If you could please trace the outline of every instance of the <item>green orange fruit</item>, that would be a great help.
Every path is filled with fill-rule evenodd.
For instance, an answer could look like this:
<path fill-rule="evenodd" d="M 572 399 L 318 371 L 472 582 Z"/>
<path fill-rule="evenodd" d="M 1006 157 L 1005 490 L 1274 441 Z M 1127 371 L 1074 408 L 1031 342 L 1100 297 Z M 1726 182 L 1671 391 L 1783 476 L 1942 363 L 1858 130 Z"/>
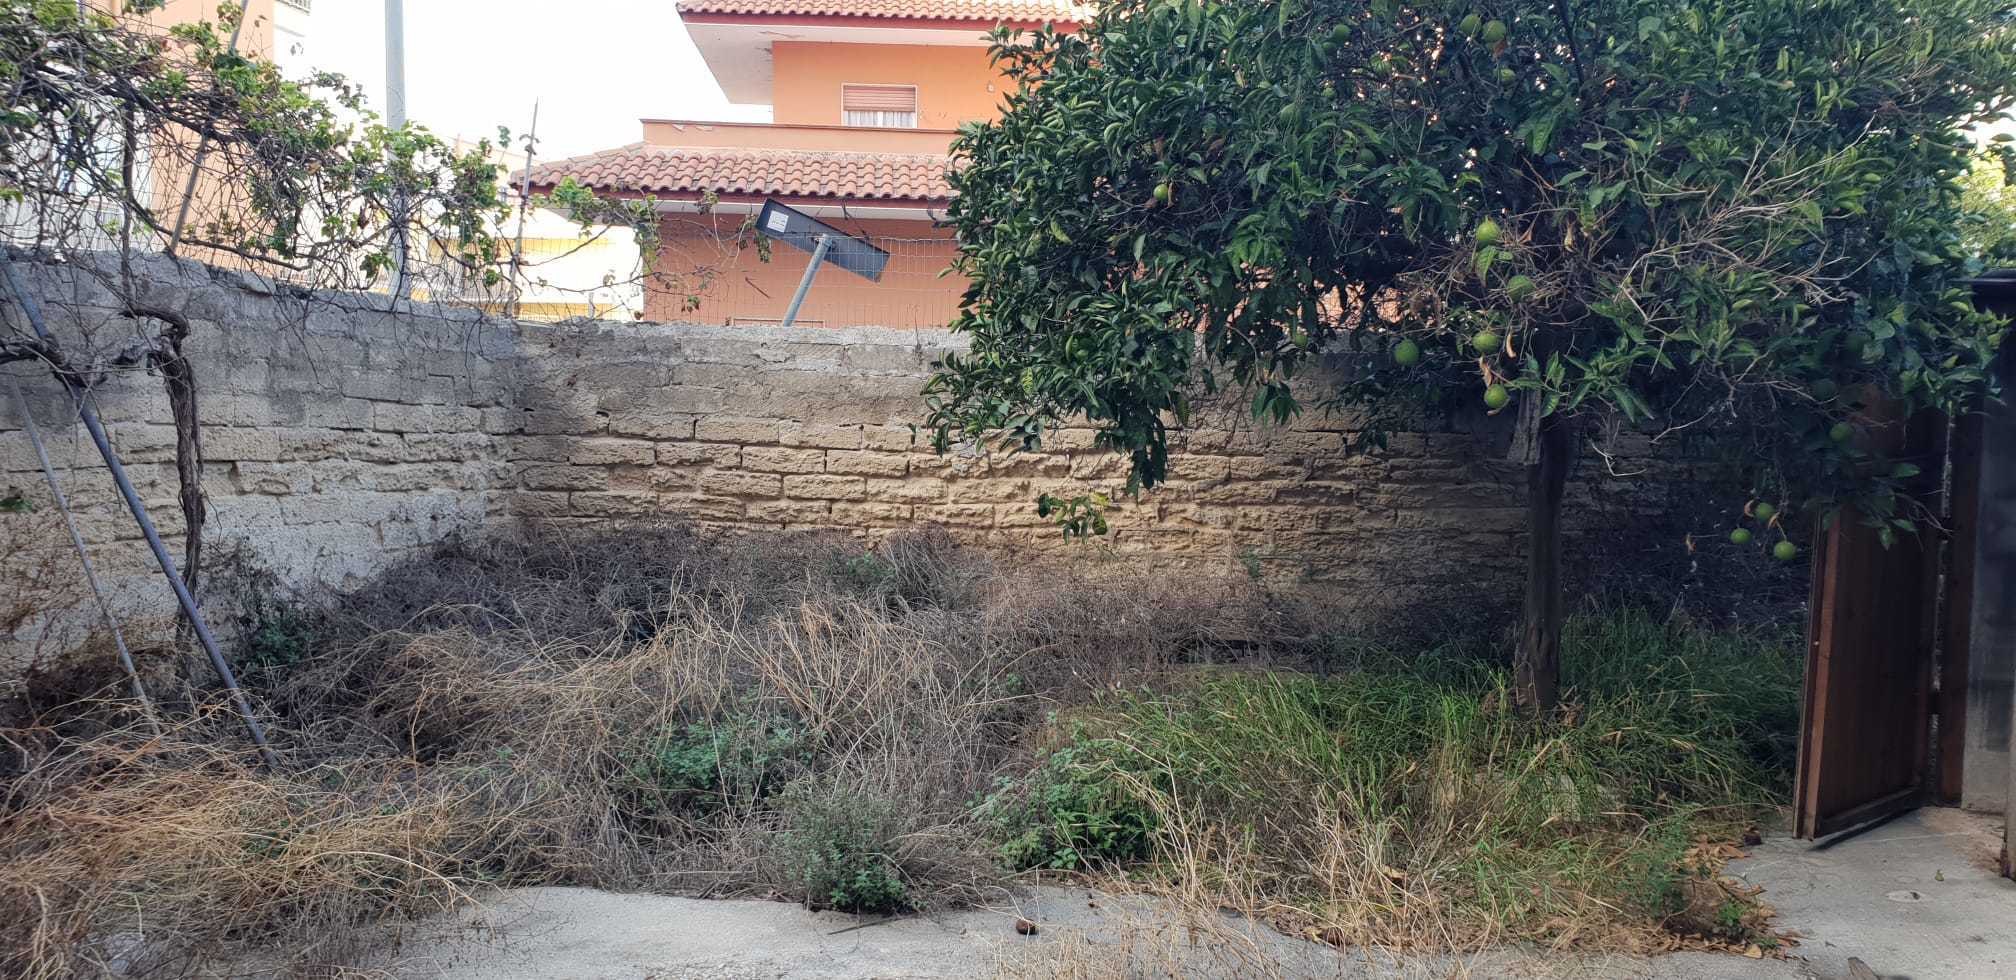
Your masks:
<path fill-rule="evenodd" d="M 1501 349 L 1502 345 L 1502 338 L 1494 331 L 1487 328 L 1477 332 L 1472 339 L 1472 346 L 1478 354 L 1487 356 Z"/>
<path fill-rule="evenodd" d="M 1773 548 L 1772 552 L 1775 558 L 1782 561 L 1790 561 L 1798 555 L 1798 549 L 1791 541 L 1780 541 Z"/>
<path fill-rule="evenodd" d="M 1530 278 L 1524 275 L 1516 275 L 1507 281 L 1505 288 L 1509 298 L 1515 301 L 1520 301 L 1532 295 L 1537 288 L 1536 283 Z"/>
<path fill-rule="evenodd" d="M 1778 512 L 1776 507 L 1769 502 L 1758 502 L 1753 509 L 1753 515 L 1758 521 L 1768 523 Z"/>
<path fill-rule="evenodd" d="M 1483 23 L 1477 13 L 1473 12 L 1464 17 L 1458 24 L 1458 29 L 1464 36 L 1475 37 L 1479 32 Z"/>
<path fill-rule="evenodd" d="M 1853 426 L 1846 422 L 1838 422 L 1831 427 L 1828 434 L 1830 441 L 1837 443 L 1845 443 L 1853 438 L 1855 431 Z"/>
<path fill-rule="evenodd" d="M 1421 360 L 1421 350 L 1418 344 L 1412 339 L 1403 339 L 1394 347 L 1393 354 L 1394 361 L 1403 366 L 1413 366 Z"/>
<path fill-rule="evenodd" d="M 1173 193 L 1173 188 L 1171 184 L 1164 182 L 1156 186 L 1153 192 L 1155 200 L 1159 203 L 1166 204 L 1172 199 Z"/>
<path fill-rule="evenodd" d="M 1483 398 L 1485 405 L 1492 411 L 1500 410 L 1509 404 L 1510 398 L 1509 390 L 1502 384 L 1492 384 L 1485 390 Z"/>
<path fill-rule="evenodd" d="M 1496 244 L 1502 239 L 1502 228 L 1493 220 L 1487 217 L 1477 227 L 1475 231 L 1475 242 L 1480 247 L 1488 247 Z"/>
<path fill-rule="evenodd" d="M 1739 527 L 1733 530 L 1729 535 L 1729 539 L 1732 544 L 1739 545 L 1747 545 L 1752 541 L 1753 537 L 1752 533 L 1749 529 Z"/>
<path fill-rule="evenodd" d="M 1496 44 L 1503 41 L 1508 33 L 1508 26 L 1501 20 L 1494 19 L 1483 25 L 1481 37 L 1486 44 Z"/>

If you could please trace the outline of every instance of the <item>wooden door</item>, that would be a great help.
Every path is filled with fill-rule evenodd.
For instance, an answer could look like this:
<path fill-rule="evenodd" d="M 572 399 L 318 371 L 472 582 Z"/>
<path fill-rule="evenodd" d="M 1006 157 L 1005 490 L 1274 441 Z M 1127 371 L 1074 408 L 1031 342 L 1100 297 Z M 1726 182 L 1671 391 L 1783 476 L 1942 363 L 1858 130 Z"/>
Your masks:
<path fill-rule="evenodd" d="M 1919 806 L 1926 795 L 1925 775 L 1929 755 L 1940 540 L 1935 529 L 1900 535 L 1886 548 L 1858 514 L 1846 510 L 1816 537 L 1802 726 L 1795 790 L 1795 834 L 1806 839 L 1824 836 Z M 1913 490 L 1935 512 L 1945 450 L 1944 418 L 1928 415 L 1905 424 L 1873 410 L 1862 421 L 1872 446 L 1916 462 L 1922 471 Z"/>

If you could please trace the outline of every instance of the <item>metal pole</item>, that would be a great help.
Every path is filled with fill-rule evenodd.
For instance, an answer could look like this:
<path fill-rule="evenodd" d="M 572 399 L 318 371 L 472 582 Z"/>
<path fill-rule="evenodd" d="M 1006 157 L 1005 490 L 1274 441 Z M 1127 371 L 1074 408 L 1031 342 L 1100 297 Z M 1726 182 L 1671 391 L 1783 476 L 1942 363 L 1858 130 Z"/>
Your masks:
<path fill-rule="evenodd" d="M 209 137 L 206 132 L 199 139 L 199 143 L 168 244 L 164 250 L 173 255 L 181 241 L 198 180 L 209 150 Z M 240 5 L 238 17 L 229 42 L 228 53 L 236 54 L 251 0 L 243 0 Z"/>
<path fill-rule="evenodd" d="M 830 235 L 822 234 L 815 239 L 817 243 L 806 271 L 787 309 L 781 326 L 788 327 L 793 325 L 817 273 L 831 246 Z"/>
<path fill-rule="evenodd" d="M 129 681 L 130 690 L 151 727 L 158 733 L 160 726 L 139 676 L 135 662 L 123 636 L 123 632 L 105 596 L 65 495 L 58 481 L 35 419 L 18 380 L 10 379 L 12 390 L 26 432 L 35 451 L 47 485 L 60 512 L 101 615 L 114 640 L 118 660 Z"/>
<path fill-rule="evenodd" d="M 205 622 L 195 600 L 158 533 L 107 436 L 87 391 L 66 375 L 61 379 L 70 388 L 83 422 L 145 538 L 211 662 L 217 670 L 267 767 L 279 770 L 279 762 L 233 673 Z M 53 346 L 40 306 L 22 280 L 14 262 L 4 262 L 5 275 L 11 289 L 39 339 Z"/>
<path fill-rule="evenodd" d="M 385 20 L 387 125 L 393 129 L 401 129 L 406 125 L 403 0 L 385 0 Z M 394 189 L 392 247 L 394 275 L 391 297 L 394 308 L 408 296 L 407 216 L 404 191 Z"/>

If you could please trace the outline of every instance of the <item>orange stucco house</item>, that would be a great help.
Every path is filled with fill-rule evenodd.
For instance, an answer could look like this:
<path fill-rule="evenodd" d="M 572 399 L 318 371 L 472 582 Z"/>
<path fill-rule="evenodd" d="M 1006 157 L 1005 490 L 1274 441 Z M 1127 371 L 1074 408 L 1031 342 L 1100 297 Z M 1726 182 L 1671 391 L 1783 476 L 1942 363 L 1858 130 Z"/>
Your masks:
<path fill-rule="evenodd" d="M 761 325 L 779 321 L 806 266 L 805 254 L 779 246 L 768 263 L 733 242 L 735 231 L 772 196 L 891 252 L 881 283 L 872 283 L 831 267 L 823 269 L 798 320 L 805 325 L 923 327 L 948 323 L 966 283 L 944 273 L 955 253 L 950 229 L 937 226 L 950 199 L 947 149 L 960 122 L 993 118 L 1009 85 L 989 64 L 986 34 L 999 24 L 1028 29 L 1050 22 L 1067 31 L 1088 14 L 1084 5 L 1066 0 L 681 0 L 677 11 L 730 102 L 771 105 L 773 122 L 766 124 L 644 119 L 640 141 L 589 155 L 537 164 L 530 175 L 535 190 L 550 189 L 568 176 L 604 195 L 654 198 L 660 205 L 663 244 L 655 265 L 664 280 L 647 284 L 644 315 L 649 320 Z M 708 196 L 718 202 L 705 214 L 699 203 Z"/>

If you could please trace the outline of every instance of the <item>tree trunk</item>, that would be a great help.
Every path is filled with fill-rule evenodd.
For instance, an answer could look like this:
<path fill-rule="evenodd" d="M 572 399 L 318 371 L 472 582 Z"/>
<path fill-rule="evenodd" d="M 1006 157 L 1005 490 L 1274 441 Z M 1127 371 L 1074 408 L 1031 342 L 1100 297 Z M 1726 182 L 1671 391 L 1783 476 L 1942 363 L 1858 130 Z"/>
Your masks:
<path fill-rule="evenodd" d="M 150 364 L 162 374 L 176 433 L 176 464 L 180 506 L 185 524 L 185 558 L 181 571 L 186 585 L 193 596 L 197 593 L 201 567 L 206 509 L 201 480 L 203 466 L 197 380 L 183 346 L 191 331 L 190 321 L 178 311 L 128 302 L 126 316 L 152 318 L 166 325 L 154 342 Z"/>
<path fill-rule="evenodd" d="M 1567 474 L 1574 459 L 1574 435 L 1572 425 L 1553 415 L 1539 420 L 1534 458 L 1527 468 L 1529 499 L 1529 554 L 1522 639 L 1514 658 L 1515 699 L 1535 714 L 1552 711 L 1559 697 L 1559 654 L 1563 617 L 1561 508 Z"/>
<path fill-rule="evenodd" d="M 207 514 L 201 484 L 203 460 L 201 445 L 196 382 L 191 365 L 177 341 L 157 363 L 163 375 L 176 431 L 176 462 L 179 490 L 179 501 L 185 524 L 185 556 L 182 571 L 186 582 L 193 595 L 197 590 L 201 566 L 203 534 Z"/>

